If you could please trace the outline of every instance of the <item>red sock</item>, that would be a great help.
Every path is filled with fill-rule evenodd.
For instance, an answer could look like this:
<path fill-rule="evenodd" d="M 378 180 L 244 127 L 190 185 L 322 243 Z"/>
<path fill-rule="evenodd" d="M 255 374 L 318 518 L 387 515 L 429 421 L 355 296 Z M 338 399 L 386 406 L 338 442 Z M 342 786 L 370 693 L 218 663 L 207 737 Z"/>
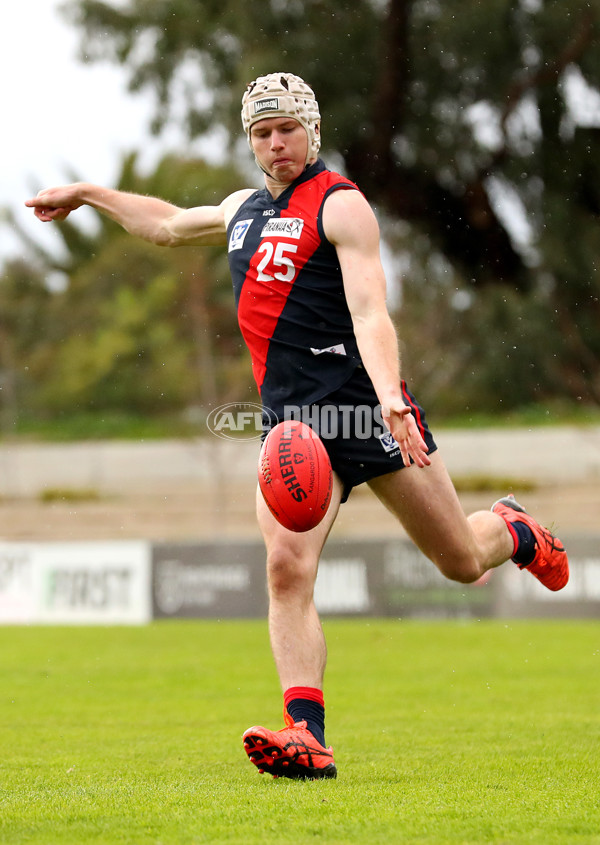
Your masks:
<path fill-rule="evenodd" d="M 307 721 L 307 728 L 321 745 L 325 747 L 324 727 L 325 728 L 323 691 L 312 687 L 291 687 L 284 692 L 284 710 L 296 723 L 303 720 Z"/>
<path fill-rule="evenodd" d="M 299 686 L 295 687 L 291 687 L 284 692 L 284 705 L 287 711 L 287 704 L 294 699 L 303 699 L 313 701 L 318 703 L 322 706 L 324 706 L 324 698 L 322 690 L 318 688 Z"/>

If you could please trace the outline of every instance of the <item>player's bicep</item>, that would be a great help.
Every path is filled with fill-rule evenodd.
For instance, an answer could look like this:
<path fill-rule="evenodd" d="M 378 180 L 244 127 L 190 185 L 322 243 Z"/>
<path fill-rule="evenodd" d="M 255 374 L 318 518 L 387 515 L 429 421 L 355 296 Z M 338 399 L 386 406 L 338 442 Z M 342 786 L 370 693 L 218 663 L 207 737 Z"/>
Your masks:
<path fill-rule="evenodd" d="M 342 273 L 347 302 L 352 315 L 356 317 L 385 306 L 386 283 L 380 257 L 380 246 L 379 227 L 373 211 L 363 196 L 358 191 L 338 191 L 328 197 L 323 212 L 323 226 L 328 240 L 335 246 Z"/>
<path fill-rule="evenodd" d="M 217 206 L 202 206 L 180 210 L 166 221 L 165 227 L 168 232 L 170 244 L 174 246 L 185 245 L 226 245 L 227 241 L 226 235 L 227 225 L 239 207 L 254 191 L 253 189 L 243 189 L 230 195 Z"/>
<path fill-rule="evenodd" d="M 203 206 L 179 211 L 165 222 L 165 228 L 168 232 L 170 244 L 174 246 L 187 245 L 224 245 L 226 241 L 226 230 L 223 212 L 221 206 Z"/>

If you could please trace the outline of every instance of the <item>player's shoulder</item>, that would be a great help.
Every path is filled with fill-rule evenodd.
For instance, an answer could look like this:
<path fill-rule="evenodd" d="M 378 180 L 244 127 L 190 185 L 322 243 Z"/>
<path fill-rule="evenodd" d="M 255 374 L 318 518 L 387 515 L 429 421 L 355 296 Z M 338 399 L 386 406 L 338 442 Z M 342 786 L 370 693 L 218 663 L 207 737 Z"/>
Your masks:
<path fill-rule="evenodd" d="M 335 245 L 340 245 L 349 239 L 354 242 L 361 242 L 366 239 L 375 241 L 379 236 L 379 227 L 373 209 L 361 191 L 350 183 L 347 190 L 335 190 L 329 193 L 324 201 L 322 218 L 324 232 L 327 239 Z"/>
<path fill-rule="evenodd" d="M 347 177 L 337 171 L 328 169 L 320 158 L 315 167 L 314 180 L 318 182 L 323 200 L 322 211 L 328 207 L 343 215 L 354 212 L 352 210 L 366 205 L 369 209 L 368 204 L 359 187 Z"/>
<path fill-rule="evenodd" d="M 353 183 L 346 181 L 335 187 L 339 188 L 331 191 L 326 195 L 323 208 L 324 216 L 337 218 L 339 220 L 343 220 L 347 218 L 358 218 L 359 220 L 370 219 L 374 217 L 373 209 L 361 191 Z"/>
<path fill-rule="evenodd" d="M 351 179 L 336 171 L 328 169 L 319 159 L 319 164 L 321 164 L 321 169 L 315 174 L 315 178 L 320 181 L 321 189 L 325 196 L 325 201 L 334 204 L 338 204 L 343 207 L 346 203 L 345 198 L 350 196 L 350 203 L 352 206 L 368 204 L 361 190 Z"/>
<path fill-rule="evenodd" d="M 221 208 L 223 212 L 224 219 L 226 227 L 227 227 L 240 208 L 257 190 L 256 188 L 246 188 L 235 191 L 224 199 L 221 204 Z"/>

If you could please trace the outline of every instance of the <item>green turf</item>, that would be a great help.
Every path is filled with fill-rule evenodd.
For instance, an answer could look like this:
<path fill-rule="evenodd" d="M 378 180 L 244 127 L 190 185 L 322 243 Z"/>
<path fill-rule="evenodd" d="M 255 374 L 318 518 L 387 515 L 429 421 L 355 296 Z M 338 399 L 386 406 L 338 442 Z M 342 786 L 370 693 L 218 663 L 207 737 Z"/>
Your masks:
<path fill-rule="evenodd" d="M 370 621 L 326 621 L 330 666 L 326 688 L 328 740 L 335 746 L 338 781 L 302 783 L 260 776 L 245 758 L 240 740 L 243 730 L 256 722 L 281 727 L 281 701 L 263 622 L 157 623 L 146 628 L 0 628 L 1 677 L 0 698 L 0 843 L 77 843 L 190 845 L 194 843 L 382 843 L 566 843 L 600 843 L 600 625 L 590 622 L 432 622 Z"/>

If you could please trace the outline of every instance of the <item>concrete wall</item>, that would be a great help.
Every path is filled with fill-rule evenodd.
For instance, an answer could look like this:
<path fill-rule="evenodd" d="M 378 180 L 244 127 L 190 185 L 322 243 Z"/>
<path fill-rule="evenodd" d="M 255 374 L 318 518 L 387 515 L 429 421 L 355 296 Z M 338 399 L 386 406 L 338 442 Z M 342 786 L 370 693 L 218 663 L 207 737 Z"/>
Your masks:
<path fill-rule="evenodd" d="M 193 440 L 165 440 L 134 442 L 110 441 L 61 444 L 0 443 L 0 496 L 31 496 L 48 487 L 91 487 L 103 493 L 118 491 L 126 485 L 131 489 L 145 489 L 149 484 L 212 479 L 225 472 L 229 479 L 255 477 L 258 446 L 256 441 L 229 441 L 210 436 Z M 532 477 L 541 482 L 556 481 L 600 481 L 600 427 L 572 427 L 526 429 L 491 429 L 467 431 L 439 431 L 436 438 L 450 473 L 454 475 L 484 474 L 497 476 Z"/>

